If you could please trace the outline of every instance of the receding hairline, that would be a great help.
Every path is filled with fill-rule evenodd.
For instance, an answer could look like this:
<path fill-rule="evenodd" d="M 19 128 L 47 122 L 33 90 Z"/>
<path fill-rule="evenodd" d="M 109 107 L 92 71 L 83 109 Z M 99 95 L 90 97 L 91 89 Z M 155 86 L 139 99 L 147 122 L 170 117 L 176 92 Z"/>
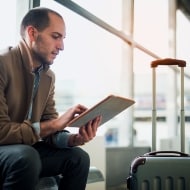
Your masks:
<path fill-rule="evenodd" d="M 37 10 L 48 11 L 46 12 L 54 14 L 63 19 L 62 15 L 56 11 L 52 9 L 45 7 L 36 7 L 29 10 L 30 11 Z"/>
<path fill-rule="evenodd" d="M 55 11 L 52 9 L 44 7 L 37 7 L 30 9 L 25 15 L 22 20 L 21 23 L 20 28 L 20 32 L 21 36 L 24 36 L 24 31 L 27 26 L 31 25 L 35 26 L 36 25 L 38 29 L 42 29 L 46 28 L 49 24 L 50 20 L 50 15 L 53 15 L 59 17 L 63 22 L 64 24 L 64 20 L 61 14 L 56 11 Z M 42 15 L 41 25 L 38 19 L 36 19 L 37 14 L 38 16 Z M 47 18 L 45 21 L 44 18 Z"/>

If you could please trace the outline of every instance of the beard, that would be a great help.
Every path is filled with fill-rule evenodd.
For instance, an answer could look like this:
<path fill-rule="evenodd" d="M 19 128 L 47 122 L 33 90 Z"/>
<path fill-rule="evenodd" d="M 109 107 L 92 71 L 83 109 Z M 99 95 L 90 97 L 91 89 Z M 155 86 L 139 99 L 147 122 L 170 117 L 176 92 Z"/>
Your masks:
<path fill-rule="evenodd" d="M 40 34 L 39 36 L 38 34 L 38 38 L 37 36 L 35 43 L 33 44 L 32 53 L 34 57 L 35 60 L 41 64 L 39 65 L 43 64 L 44 66 L 53 64 L 53 61 L 49 61 L 48 58 L 48 53 L 47 53 L 48 51 L 45 46 L 45 44 L 43 39 Z"/>
<path fill-rule="evenodd" d="M 45 55 L 41 53 L 38 53 L 38 51 L 33 51 L 33 55 L 35 59 L 36 60 L 41 64 L 46 67 L 52 65 L 53 63 L 53 61 L 48 61 Z"/>

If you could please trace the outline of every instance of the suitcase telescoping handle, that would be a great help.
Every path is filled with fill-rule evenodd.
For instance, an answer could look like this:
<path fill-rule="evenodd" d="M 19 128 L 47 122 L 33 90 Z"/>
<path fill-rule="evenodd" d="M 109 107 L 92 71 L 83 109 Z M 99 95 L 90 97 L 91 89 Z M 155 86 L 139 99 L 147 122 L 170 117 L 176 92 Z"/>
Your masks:
<path fill-rule="evenodd" d="M 180 68 L 181 66 L 181 105 L 180 114 L 180 118 L 181 132 L 180 130 L 181 136 L 181 151 L 184 152 L 185 152 L 185 123 L 184 104 L 184 68 L 186 65 L 186 61 L 177 59 L 169 58 L 164 58 L 166 59 L 161 59 L 155 60 L 151 62 L 152 72 L 152 112 L 152 150 L 155 151 L 156 149 L 156 122 L 157 118 L 156 107 L 156 67 L 159 65 L 168 65 L 166 66 L 178 65 Z"/>
<path fill-rule="evenodd" d="M 151 67 L 153 68 L 158 66 L 159 65 L 178 65 L 180 67 L 185 67 L 186 66 L 186 62 L 183 60 L 174 59 L 170 58 L 166 58 L 164 59 L 159 59 L 151 62 Z"/>

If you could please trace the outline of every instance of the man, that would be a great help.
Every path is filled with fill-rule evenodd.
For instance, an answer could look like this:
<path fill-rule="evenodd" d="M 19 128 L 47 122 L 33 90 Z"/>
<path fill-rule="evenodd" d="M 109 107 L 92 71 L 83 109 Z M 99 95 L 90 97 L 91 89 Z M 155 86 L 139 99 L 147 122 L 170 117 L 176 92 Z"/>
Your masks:
<path fill-rule="evenodd" d="M 54 85 L 55 79 L 54 74 L 49 67 L 59 53 L 59 51 L 64 49 L 64 45 L 63 41 L 66 35 L 65 24 L 63 18 L 55 11 L 45 8 L 33 8 L 26 14 L 21 23 L 20 33 L 22 38 L 18 46 L 8 49 L 0 55 L 0 142 L 1 146 L 0 151 L 0 168 L 1 174 L 0 179 L 1 189 L 6 190 L 34 190 L 40 177 L 49 176 L 62 175 L 63 177 L 60 182 L 59 189 L 70 190 L 83 190 L 85 189 L 90 163 L 88 154 L 78 146 L 90 141 L 95 137 L 97 129 L 101 120 L 101 116 L 99 116 L 85 125 L 80 127 L 78 134 L 72 134 L 64 130 L 70 120 L 71 120 L 78 114 L 84 112 L 87 108 L 79 104 L 69 110 L 62 115 L 58 117 L 55 107 L 54 94 Z"/>

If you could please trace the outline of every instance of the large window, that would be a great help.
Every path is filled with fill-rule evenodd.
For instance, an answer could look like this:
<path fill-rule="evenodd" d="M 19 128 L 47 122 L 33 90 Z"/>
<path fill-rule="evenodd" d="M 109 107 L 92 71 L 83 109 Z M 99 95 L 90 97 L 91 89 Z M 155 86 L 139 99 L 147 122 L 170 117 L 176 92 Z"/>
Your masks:
<path fill-rule="evenodd" d="M 49 1 L 49 4 L 46 0 L 41 2 L 43 6 L 53 8 L 61 13 L 65 19 L 67 31 L 65 42 L 65 48 L 52 67 L 56 74 L 56 94 L 57 108 L 59 112 L 62 112 L 69 107 L 79 103 L 83 104 L 88 107 L 89 107 L 109 94 L 120 94 L 122 84 L 121 80 L 122 62 L 122 47 L 123 43 L 120 39 L 80 16 L 55 2 Z M 117 118 L 105 125 L 115 127 L 121 125 L 121 116 L 120 114 L 118 121 Z M 99 132 L 104 134 L 107 129 L 106 127 L 102 127 Z M 108 10 L 106 14 L 109 14 Z"/>
<path fill-rule="evenodd" d="M 67 36 L 65 42 L 65 50 L 56 61 L 52 68 L 55 71 L 57 80 L 56 85 L 56 93 L 57 109 L 61 112 L 68 107 L 80 102 L 88 106 L 92 105 L 108 94 L 113 93 L 124 95 L 122 90 L 124 85 L 129 86 L 127 83 L 132 83 L 132 79 L 126 82 L 126 72 L 122 69 L 128 69 L 123 64 L 133 64 L 134 80 L 134 97 L 136 101 L 134 108 L 134 121 L 133 126 L 136 135 L 135 144 L 140 145 L 151 145 L 151 111 L 152 107 L 151 74 L 150 62 L 156 58 L 136 47 L 133 51 L 133 62 L 129 63 L 125 63 L 125 59 L 123 59 L 123 52 L 128 53 L 123 49 L 128 48 L 128 44 L 116 36 L 96 25 L 65 7 L 53 1 L 41 1 L 41 4 L 57 10 L 62 14 L 65 19 L 67 27 Z M 160 0 L 152 2 L 139 0 L 134 2 L 134 40 L 140 44 L 146 49 L 161 58 L 170 57 L 170 36 L 168 12 L 169 8 L 168 2 L 164 0 Z M 125 21 L 125 18 L 122 18 L 122 1 L 108 1 L 104 0 L 101 4 L 97 1 L 86 2 L 82 1 L 74 1 L 79 5 L 105 22 L 118 30 L 122 30 L 122 25 Z M 159 78 L 158 83 L 158 116 L 160 121 L 158 127 L 158 141 L 163 138 L 167 138 L 171 128 L 167 129 L 168 106 L 166 103 L 171 101 L 168 98 L 168 91 L 173 91 L 174 87 L 167 88 L 170 84 L 168 79 L 171 68 L 158 69 Z M 112 133 L 113 137 L 113 144 L 121 146 L 120 142 L 129 144 L 131 132 L 128 120 L 127 110 L 99 130 L 105 135 Z M 181 52 L 180 46 L 178 46 L 178 52 Z M 183 35 L 178 34 L 179 40 Z M 119 138 L 129 139 L 124 141 Z M 160 132 L 164 129 L 166 133 Z M 167 86 L 163 89 L 163 84 Z M 183 59 L 183 55 L 179 58 Z"/>
<path fill-rule="evenodd" d="M 40 0 L 41 6 L 49 7 L 58 11 L 65 19 L 67 29 L 67 33 L 65 41 L 65 49 L 60 54 L 52 66 L 52 70 L 56 73 L 56 106 L 60 114 L 70 107 L 78 103 L 84 104 L 89 107 L 109 94 L 117 94 L 125 96 L 132 95 L 136 102 L 133 108 L 127 110 L 101 127 L 99 131 L 100 135 L 105 135 L 105 140 L 111 133 L 112 137 L 110 145 L 118 146 L 131 144 L 131 133 L 134 129 L 136 136 L 134 145 L 151 145 L 151 108 L 152 104 L 151 97 L 151 73 L 150 62 L 156 58 L 150 55 L 150 52 L 157 56 L 162 58 L 170 56 L 171 48 L 170 44 L 171 32 L 168 27 L 169 23 L 169 6 L 168 1 L 162 0 L 149 1 L 139 0 L 134 1 L 134 22 L 132 22 L 133 30 L 133 40 L 139 44 L 141 48 L 132 45 L 110 32 L 97 25 L 66 7 L 52 0 Z M 123 1 L 108 0 L 98 1 L 100 0 L 86 1 L 77 0 L 72 2 L 74 2 L 95 16 L 114 28 L 119 32 L 123 30 L 123 25 L 125 25 L 129 18 L 124 17 L 123 10 L 127 11 L 128 6 L 123 9 Z M 0 32 L 1 38 L 0 48 L 10 45 L 16 44 L 18 38 L 19 26 L 19 20 L 25 13 L 26 9 L 23 9 L 18 0 L 7 0 L 0 8 L 0 20 L 2 28 Z M 168 106 L 170 103 L 168 92 L 174 93 L 175 89 L 170 86 L 170 80 L 174 80 L 170 76 L 171 69 L 167 68 L 158 70 L 159 77 L 158 84 L 158 114 L 160 121 L 158 127 L 158 139 L 167 138 L 170 132 L 170 128 L 165 134 L 160 131 L 167 128 L 168 114 L 169 113 Z M 189 62 L 190 27 L 189 20 L 183 15 L 181 11 L 177 11 L 176 50 L 176 57 L 180 59 L 184 59 Z M 190 100 L 189 79 L 187 76 L 185 82 L 185 98 L 187 110 L 186 115 L 189 115 Z M 128 68 L 132 68 L 131 75 L 129 76 Z M 187 63 L 186 73 L 188 73 L 189 67 Z M 179 88 L 176 97 L 179 100 Z M 185 129 L 189 130 L 188 121 Z M 132 84 L 133 88 L 129 88 Z"/>
<path fill-rule="evenodd" d="M 0 9 L 0 22 L 1 26 L 0 35 L 1 36 L 0 49 L 4 49 L 6 46 L 15 45 L 15 41 L 16 37 L 15 33 L 16 25 L 16 0 L 8 0 L 4 2 L 3 3 L 3 7 L 1 4 Z M 11 12 L 11 16 L 10 14 Z M 13 6 L 10 6 L 11 5 Z"/>

